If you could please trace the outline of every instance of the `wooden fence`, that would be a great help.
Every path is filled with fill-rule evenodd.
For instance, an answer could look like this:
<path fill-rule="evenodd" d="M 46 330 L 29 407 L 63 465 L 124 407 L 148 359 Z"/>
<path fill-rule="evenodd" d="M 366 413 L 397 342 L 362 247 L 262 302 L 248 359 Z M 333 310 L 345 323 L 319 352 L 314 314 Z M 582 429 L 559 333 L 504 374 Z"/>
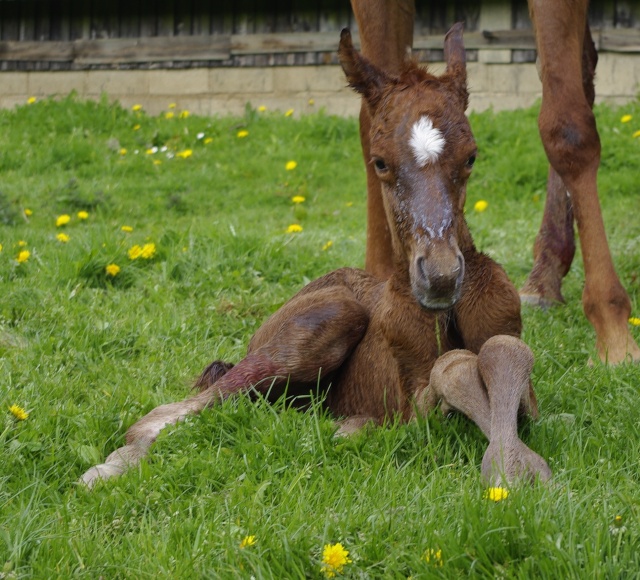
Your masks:
<path fill-rule="evenodd" d="M 266 2 L 255 0 L 238 0 L 223 2 L 219 0 L 0 0 L 0 70 L 76 70 L 108 68 L 180 68 L 234 66 L 313 65 L 335 63 L 338 30 L 349 25 L 358 34 L 348 0 L 273 0 Z M 534 41 L 525 0 L 457 0 L 450 2 L 416 0 L 415 48 L 428 60 L 441 60 L 443 34 L 453 21 L 464 20 L 466 26 L 465 43 L 470 61 L 477 59 L 476 50 L 511 50 L 513 61 L 521 62 L 535 60 Z M 599 51 L 640 52 L 640 0 L 591 0 L 590 19 Z M 485 13 L 501 13 L 497 28 Z"/>

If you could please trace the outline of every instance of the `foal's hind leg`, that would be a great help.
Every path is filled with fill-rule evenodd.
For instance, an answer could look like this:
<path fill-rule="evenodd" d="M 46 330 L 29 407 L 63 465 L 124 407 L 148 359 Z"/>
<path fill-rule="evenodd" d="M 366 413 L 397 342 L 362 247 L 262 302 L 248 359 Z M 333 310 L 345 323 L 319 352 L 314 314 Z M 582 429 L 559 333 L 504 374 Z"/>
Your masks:
<path fill-rule="evenodd" d="M 297 295 L 266 321 L 251 341 L 250 351 L 244 359 L 228 370 L 213 383 L 191 398 L 157 407 L 133 425 L 127 433 L 125 446 L 112 453 L 103 464 L 93 467 L 83 475 L 81 481 L 91 487 L 99 479 L 105 479 L 119 475 L 141 460 L 164 427 L 182 421 L 188 415 L 198 413 L 215 402 L 251 388 L 265 394 L 273 385 L 282 385 L 287 382 L 313 385 L 323 376 L 337 369 L 349 355 L 365 333 L 369 315 L 346 287 L 333 286 Z"/>

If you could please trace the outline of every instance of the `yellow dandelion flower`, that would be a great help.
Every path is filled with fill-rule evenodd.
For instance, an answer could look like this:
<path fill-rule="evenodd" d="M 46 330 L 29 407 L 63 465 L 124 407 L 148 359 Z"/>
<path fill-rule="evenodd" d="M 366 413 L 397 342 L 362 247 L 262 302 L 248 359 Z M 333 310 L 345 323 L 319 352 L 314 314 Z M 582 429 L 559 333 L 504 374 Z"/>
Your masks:
<path fill-rule="evenodd" d="M 507 489 L 500 487 L 489 487 L 483 496 L 485 499 L 489 499 L 495 502 L 498 502 L 502 500 L 507 498 L 509 493 Z"/>
<path fill-rule="evenodd" d="M 60 227 L 66 225 L 70 222 L 71 218 L 68 214 L 63 214 L 59 216 L 58 216 L 56 220 L 56 227 Z"/>
<path fill-rule="evenodd" d="M 629 323 L 632 325 L 636 326 L 640 326 L 640 318 L 636 317 L 633 317 L 629 318 Z"/>
<path fill-rule="evenodd" d="M 268 108 L 264 105 L 260 105 L 257 110 L 260 112 L 265 112 L 267 109 Z"/>
<path fill-rule="evenodd" d="M 27 99 L 27 104 L 34 104 L 37 100 L 38 99 L 34 96 L 32 96 Z"/>
<path fill-rule="evenodd" d="M 19 421 L 22 421 L 27 419 L 29 415 L 23 408 L 19 406 L 14 404 L 8 408 L 9 412 Z"/>
<path fill-rule="evenodd" d="M 256 539 L 254 535 L 246 535 L 242 540 L 240 544 L 240 548 L 243 549 L 253 545 L 256 543 Z"/>
<path fill-rule="evenodd" d="M 248 136 L 249 134 L 250 133 L 246 130 L 240 130 L 239 132 L 238 130 L 237 137 L 240 138 L 244 138 Z"/>
<path fill-rule="evenodd" d="M 351 207 L 353 206 L 353 202 L 346 202 L 346 207 Z"/>
<path fill-rule="evenodd" d="M 19 240 L 17 244 L 19 248 L 20 247 L 25 247 L 27 244 L 27 242 L 23 240 Z"/>
<path fill-rule="evenodd" d="M 325 251 L 326 251 L 333 246 L 333 242 L 330 240 L 323 245 L 322 250 Z"/>
<path fill-rule="evenodd" d="M 628 114 L 626 114 L 622 116 L 620 120 L 621 123 L 627 123 L 633 119 L 632 115 Z"/>
<path fill-rule="evenodd" d="M 145 150 L 145 153 L 148 155 L 152 155 L 156 153 L 157 149 L 154 150 L 154 148 L 149 148 Z"/>
<path fill-rule="evenodd" d="M 426 562 L 432 564 L 433 566 L 440 567 L 443 565 L 442 555 L 442 551 L 440 549 L 436 550 L 432 548 L 428 548 L 423 557 Z"/>
<path fill-rule="evenodd" d="M 285 168 L 287 171 L 291 171 L 295 169 L 297 166 L 297 162 L 293 160 L 286 162 Z"/>
<path fill-rule="evenodd" d="M 632 136 L 633 138 L 637 138 L 640 137 L 640 130 L 638 130 L 634 132 Z"/>
<path fill-rule="evenodd" d="M 134 104 L 132 107 L 132 111 L 137 112 L 143 109 L 141 104 Z"/>
<path fill-rule="evenodd" d="M 169 109 L 173 109 L 177 107 L 176 103 L 169 103 L 168 107 Z"/>
<path fill-rule="evenodd" d="M 298 233 L 303 231 L 303 227 L 298 224 L 293 224 L 289 225 L 286 231 L 288 233 Z"/>
<path fill-rule="evenodd" d="M 119 149 L 119 153 L 122 157 L 123 156 L 127 154 L 127 150 L 126 148 L 123 148 Z"/>
<path fill-rule="evenodd" d="M 210 143 L 213 142 L 213 138 L 209 137 L 208 137 L 204 139 L 203 142 L 205 145 Z"/>
<path fill-rule="evenodd" d="M 352 562 L 348 557 L 349 552 L 345 550 L 341 543 L 337 543 L 332 545 L 327 543 L 324 547 L 322 557 L 322 571 L 328 579 L 334 577 L 338 574 L 342 573 L 344 566 Z"/>
<path fill-rule="evenodd" d="M 26 208 L 24 210 L 24 215 L 28 217 L 33 215 L 32 209 Z"/>
<path fill-rule="evenodd" d="M 174 118 L 175 115 L 174 112 L 170 111 L 168 112 L 166 112 L 164 116 L 165 116 L 165 119 L 170 119 Z"/>
<path fill-rule="evenodd" d="M 60 233 L 56 235 L 56 239 L 59 241 L 63 243 L 67 243 L 70 239 L 70 236 L 64 233 Z"/>
<path fill-rule="evenodd" d="M 308 101 L 308 104 L 311 106 L 315 105 L 315 100 L 312 98 L 311 97 Z"/>
<path fill-rule="evenodd" d="M 296 195 L 291 198 L 291 201 L 295 204 L 300 204 L 304 202 L 305 201 L 305 197 L 300 195 Z"/>
<path fill-rule="evenodd" d="M 190 112 L 188 110 L 184 110 L 180 112 L 179 117 L 182 118 L 187 118 L 190 116 Z"/>
<path fill-rule="evenodd" d="M 140 257 L 144 259 L 149 259 L 153 258 L 156 252 L 156 245 L 153 243 L 147 243 L 142 246 L 140 253 Z"/>
<path fill-rule="evenodd" d="M 162 161 L 158 159 L 154 159 L 153 162 L 154 165 L 158 165 L 162 164 Z"/>
<path fill-rule="evenodd" d="M 133 130 L 136 131 L 140 129 L 141 127 L 141 125 L 139 124 L 137 124 L 133 126 Z"/>
<path fill-rule="evenodd" d="M 77 211 L 77 215 L 78 219 L 83 220 L 84 220 L 88 219 L 89 215 L 90 214 L 86 211 L 82 210 L 78 212 Z"/>
<path fill-rule="evenodd" d="M 193 152 L 191 149 L 186 149 L 182 151 L 176 153 L 176 157 L 179 157 L 185 159 L 191 156 L 192 156 Z"/>
<path fill-rule="evenodd" d="M 479 213 L 483 212 L 487 209 L 488 205 L 488 202 L 484 200 L 480 200 L 475 203 L 474 207 L 474 211 L 478 212 Z"/>
<path fill-rule="evenodd" d="M 3 248 L 2 244 L 0 244 L 0 252 L 2 252 Z"/>
<path fill-rule="evenodd" d="M 284 113 L 285 118 L 286 117 L 289 117 L 293 115 L 294 111 L 294 109 L 292 108 L 288 110 Z"/>
<path fill-rule="evenodd" d="M 123 225 L 120 230 L 126 233 L 130 233 L 133 231 L 133 227 L 127 225 Z"/>
<path fill-rule="evenodd" d="M 28 260 L 31 254 L 28 250 L 24 250 L 20 251 L 16 259 L 19 264 L 24 263 Z"/>
<path fill-rule="evenodd" d="M 137 245 L 132 246 L 128 251 L 128 256 L 130 260 L 135 260 L 139 258 L 141 256 L 142 250 L 141 246 L 136 244 Z"/>
<path fill-rule="evenodd" d="M 112 277 L 116 277 L 121 270 L 121 269 L 117 264 L 113 263 L 111 263 L 105 267 L 106 274 Z"/>

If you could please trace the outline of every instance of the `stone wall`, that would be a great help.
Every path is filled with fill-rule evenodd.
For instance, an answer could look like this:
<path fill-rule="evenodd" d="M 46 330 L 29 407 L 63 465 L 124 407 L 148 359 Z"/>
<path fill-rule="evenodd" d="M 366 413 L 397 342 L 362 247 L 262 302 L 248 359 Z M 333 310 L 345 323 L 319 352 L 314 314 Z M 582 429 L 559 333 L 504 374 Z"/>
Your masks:
<path fill-rule="evenodd" d="M 104 93 L 126 107 L 139 103 L 152 115 L 167 109 L 168 103 L 176 103 L 178 108 L 205 115 L 242 114 L 247 101 L 255 107 L 263 105 L 269 109 L 285 111 L 292 108 L 299 114 L 323 108 L 329 113 L 343 116 L 358 115 L 359 98 L 347 88 L 341 69 L 336 65 L 251 68 L 212 68 L 172 70 L 113 70 L 0 72 L 0 107 L 6 108 L 25 103 L 29 97 L 65 96 L 73 90 L 82 98 L 98 99 Z M 470 109 L 478 111 L 492 107 L 496 110 L 513 109 L 530 106 L 541 96 L 541 90 L 535 66 L 531 63 L 507 64 L 472 62 L 467 66 L 471 94 Z M 636 98 L 640 89 L 640 57 L 634 54 L 601 53 L 598 67 L 596 90 L 599 101 L 621 104 Z M 435 73 L 442 71 L 443 63 L 437 63 L 432 66 Z"/>

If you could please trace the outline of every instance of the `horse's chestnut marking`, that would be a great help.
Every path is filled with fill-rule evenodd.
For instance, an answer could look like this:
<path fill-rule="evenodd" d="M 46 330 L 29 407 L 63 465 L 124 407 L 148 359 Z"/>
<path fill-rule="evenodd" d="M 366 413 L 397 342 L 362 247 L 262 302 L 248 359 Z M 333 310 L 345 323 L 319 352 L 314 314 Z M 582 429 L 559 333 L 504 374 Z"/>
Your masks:
<path fill-rule="evenodd" d="M 409 143 L 413 151 L 417 163 L 421 166 L 436 162 L 443 150 L 445 145 L 445 140 L 440 130 L 434 126 L 432 120 L 427 116 L 422 116 L 413 126 L 411 132 L 411 137 Z"/>

